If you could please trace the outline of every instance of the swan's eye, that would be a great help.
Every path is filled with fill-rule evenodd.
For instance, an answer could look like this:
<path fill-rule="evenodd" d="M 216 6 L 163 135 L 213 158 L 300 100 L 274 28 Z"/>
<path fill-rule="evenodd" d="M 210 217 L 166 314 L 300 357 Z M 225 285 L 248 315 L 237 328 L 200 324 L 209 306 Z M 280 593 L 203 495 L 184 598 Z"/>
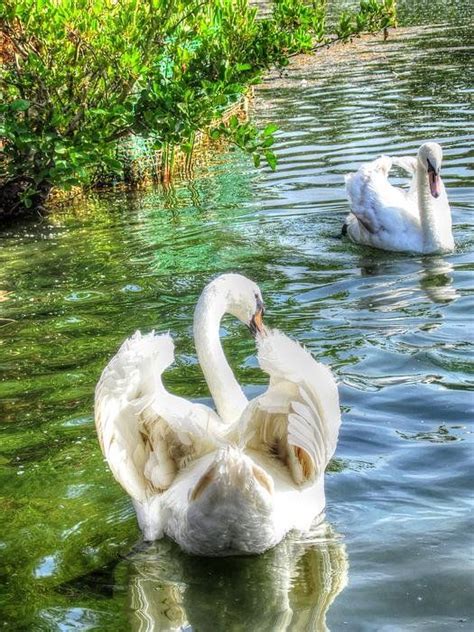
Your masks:
<path fill-rule="evenodd" d="M 257 294 L 255 294 L 256 304 L 256 313 L 260 312 L 262 315 L 263 316 L 265 312 L 265 309 L 263 301 L 261 297 Z"/>

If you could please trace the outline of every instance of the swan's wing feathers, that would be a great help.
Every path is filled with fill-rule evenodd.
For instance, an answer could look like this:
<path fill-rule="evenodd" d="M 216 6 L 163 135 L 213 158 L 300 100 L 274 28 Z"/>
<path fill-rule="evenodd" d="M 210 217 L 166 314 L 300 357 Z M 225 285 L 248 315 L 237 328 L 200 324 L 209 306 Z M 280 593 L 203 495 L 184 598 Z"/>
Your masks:
<path fill-rule="evenodd" d="M 392 167 L 393 162 L 393 158 L 387 155 L 382 155 L 377 158 L 364 166 L 366 172 L 378 172 L 382 174 L 387 178 Z"/>
<path fill-rule="evenodd" d="M 327 460 L 327 453 L 322 423 L 316 411 L 298 401 L 292 401 L 291 407 L 296 414 L 289 414 L 288 435 L 288 440 L 291 445 L 305 450 L 312 458 L 318 470 L 323 471 Z"/>
<path fill-rule="evenodd" d="M 374 234 L 381 230 L 382 224 L 378 215 L 377 195 L 373 188 L 372 172 L 361 169 L 357 172 L 345 176 L 346 189 L 352 212 L 360 223 L 369 233 Z"/>
<path fill-rule="evenodd" d="M 161 381 L 162 372 L 174 361 L 174 344 L 169 334 L 157 335 L 153 332 L 146 335 L 137 332 L 126 340 L 104 370 L 96 388 L 95 405 L 96 426 L 100 444 L 114 477 L 135 500 L 143 502 L 151 495 L 162 491 L 169 486 L 180 468 L 215 445 L 219 420 L 213 411 L 202 405 L 194 404 L 167 392 Z"/>
<path fill-rule="evenodd" d="M 144 391 L 141 398 L 136 402 L 138 421 L 145 436 L 149 439 L 151 450 L 146 471 L 156 491 L 161 491 L 168 488 L 178 471 L 183 468 L 191 461 L 215 448 L 220 435 L 221 425 L 219 417 L 209 408 L 201 404 L 196 404 L 167 392 L 162 383 L 159 363 L 155 363 L 153 376 L 148 382 L 149 389 Z"/>
<path fill-rule="evenodd" d="M 412 175 L 416 173 L 417 165 L 417 159 L 411 156 L 396 156 L 392 158 L 392 164 L 402 169 L 408 173 Z"/>
<path fill-rule="evenodd" d="M 296 391 L 292 393 L 292 400 L 301 401 L 319 418 L 325 429 L 324 436 L 325 443 L 329 442 L 330 451 L 329 458 L 335 450 L 340 422 L 339 396 L 336 383 L 330 368 L 316 361 L 309 352 L 298 343 L 277 330 L 273 330 L 265 336 L 260 339 L 258 357 L 261 368 L 270 375 L 270 385 L 278 378 L 291 382 Z"/>
<path fill-rule="evenodd" d="M 141 398 L 146 381 L 140 368 L 140 359 L 145 348 L 144 337 L 137 331 L 133 336 L 124 342 L 117 353 L 105 368 L 97 385 L 95 393 L 95 417 L 97 433 L 102 451 L 115 478 L 133 498 L 142 502 L 146 497 L 149 485 L 144 473 L 145 465 L 149 457 L 150 449 L 149 442 L 144 440 L 136 417 L 136 401 Z M 166 356 L 163 361 L 169 363 L 169 341 L 161 339 Z M 173 358 L 171 345 L 171 362 Z"/>
<path fill-rule="evenodd" d="M 275 330 L 267 332 L 259 341 L 258 357 L 261 368 L 270 375 L 270 386 L 266 393 L 254 400 L 246 410 L 240 423 L 241 441 L 250 448 L 266 450 L 286 463 L 295 482 L 300 484 L 314 480 L 323 473 L 330 458 L 335 451 L 340 423 L 339 401 L 336 383 L 329 368 L 315 361 L 303 347 L 280 332 Z"/>
<path fill-rule="evenodd" d="M 413 176 L 409 191 L 394 186 L 389 182 L 388 177 L 392 165 L 398 166 L 414 175 L 416 170 L 416 160 L 410 157 L 396 157 L 382 156 L 372 162 L 362 165 L 357 172 L 345 176 L 346 191 L 351 207 L 351 211 L 357 220 L 361 230 L 373 235 L 386 231 L 390 232 L 395 231 L 401 232 L 406 214 L 413 214 L 416 210 L 414 194 L 416 181 Z"/>

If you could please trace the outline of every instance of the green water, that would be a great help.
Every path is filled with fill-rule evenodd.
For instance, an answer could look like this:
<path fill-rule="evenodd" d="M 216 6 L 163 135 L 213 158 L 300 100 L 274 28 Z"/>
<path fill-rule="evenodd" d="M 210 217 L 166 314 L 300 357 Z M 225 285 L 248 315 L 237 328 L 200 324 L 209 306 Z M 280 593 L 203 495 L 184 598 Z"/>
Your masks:
<path fill-rule="evenodd" d="M 194 182 L 177 184 L 171 191 L 105 194 L 45 220 L 8 228 L 0 234 L 1 429 L 0 460 L 2 525 L 0 539 L 2 585 L 0 622 L 10 630 L 165 630 L 222 631 L 325 630 L 376 631 L 473 629 L 472 482 L 474 195 L 472 132 L 472 5 L 467 2 L 418 2 L 402 5 L 402 18 L 415 26 L 399 31 L 385 43 L 370 40 L 347 58 L 316 68 L 299 67 L 282 81 L 265 84 L 256 101 L 256 118 L 279 122 L 278 171 L 255 171 L 237 152 L 216 157 L 212 165 L 197 170 Z M 209 403 L 208 392 L 194 356 L 191 315 L 200 289 L 218 272 L 238 270 L 260 283 L 267 307 L 267 322 L 300 340 L 338 375 L 344 416 L 336 458 L 327 477 L 327 526 L 306 542 L 290 538 L 262 557 L 206 560 L 185 556 L 169 540 L 143 547 L 130 503 L 108 472 L 96 440 L 92 414 L 93 389 L 101 370 L 123 339 L 136 329 L 171 331 L 176 339 L 177 361 L 164 378 L 170 391 Z M 452 206 L 456 252 L 444 257 L 416 257 L 363 250 L 336 238 L 347 210 L 342 175 L 380 153 L 412 153 L 426 139 L 436 139 L 444 148 L 443 176 Z M 222 329 L 227 354 L 249 398 L 262 391 L 266 380 L 256 366 L 253 341 L 242 327 L 228 319 Z"/>

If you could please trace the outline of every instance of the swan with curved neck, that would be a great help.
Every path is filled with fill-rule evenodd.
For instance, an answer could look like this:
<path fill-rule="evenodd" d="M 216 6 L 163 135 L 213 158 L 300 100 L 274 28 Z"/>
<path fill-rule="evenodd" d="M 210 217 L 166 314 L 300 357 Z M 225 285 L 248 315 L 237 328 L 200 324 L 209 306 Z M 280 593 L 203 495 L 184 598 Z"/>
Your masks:
<path fill-rule="evenodd" d="M 263 311 L 263 302 L 260 290 L 256 284 L 239 274 L 226 274 L 220 276 L 205 287 L 197 303 L 194 314 L 194 338 L 198 358 L 219 415 L 224 422 L 231 423 L 237 420 L 247 405 L 248 401 L 234 375 L 226 359 L 220 339 L 220 321 L 225 314 L 231 314 L 256 332 L 260 330 Z"/>
<path fill-rule="evenodd" d="M 352 210 L 343 227 L 343 232 L 354 242 L 386 250 L 414 252 L 425 254 L 448 252 L 454 250 L 451 213 L 445 189 L 440 174 L 442 159 L 442 149 L 437 143 L 427 142 L 420 147 L 416 157 L 395 157 L 383 156 L 370 163 L 362 165 L 356 173 L 346 176 L 346 189 Z M 388 177 L 392 165 L 398 166 L 412 174 L 411 187 L 407 190 L 390 185 Z"/>
<path fill-rule="evenodd" d="M 258 285 L 240 275 L 226 273 L 206 286 L 196 306 L 194 324 L 197 353 L 218 413 L 203 405 L 190 402 L 167 392 L 162 381 L 162 372 L 174 361 L 171 336 L 137 333 L 125 342 L 103 372 L 96 389 L 95 414 L 100 444 L 114 476 L 131 496 L 145 540 L 154 540 L 165 534 L 173 538 L 185 551 L 202 555 L 226 555 L 238 553 L 260 553 L 275 545 L 291 530 L 306 531 L 324 510 L 324 471 L 335 450 L 340 422 L 339 402 L 336 383 L 329 369 L 315 361 L 305 349 L 280 332 L 263 328 L 263 299 Z M 219 337 L 220 322 L 225 312 L 234 315 L 256 335 L 259 365 L 271 377 L 268 389 L 249 403 L 225 358 Z"/>

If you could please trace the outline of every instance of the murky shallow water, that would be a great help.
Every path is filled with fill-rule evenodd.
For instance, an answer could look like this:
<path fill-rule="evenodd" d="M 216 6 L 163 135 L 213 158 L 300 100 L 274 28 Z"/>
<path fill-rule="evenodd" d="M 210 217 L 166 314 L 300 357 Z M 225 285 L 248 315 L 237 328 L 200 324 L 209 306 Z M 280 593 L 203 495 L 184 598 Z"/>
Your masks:
<path fill-rule="evenodd" d="M 2 405 L 0 462 L 2 525 L 0 540 L 2 571 L 1 619 L 9 630 L 321 630 L 468 630 L 472 625 L 472 447 L 474 200 L 472 134 L 472 29 L 468 2 L 451 2 L 445 23 L 426 26 L 431 13 L 422 2 L 420 20 L 411 8 L 410 21 L 425 25 L 401 30 L 385 43 L 373 39 L 317 69 L 298 67 L 283 81 L 266 85 L 257 98 L 257 116 L 280 122 L 277 172 L 256 172 L 237 154 L 220 157 L 193 181 L 166 192 L 104 195 L 77 211 L 6 231 L 0 236 Z M 207 390 L 195 360 L 191 334 L 193 308 L 200 289 L 214 274 L 237 269 L 261 283 L 268 310 L 267 321 L 305 343 L 316 356 L 332 366 L 338 377 L 344 413 L 337 458 L 327 477 L 328 526 L 307 543 L 289 539 L 262 557 L 206 561 L 188 557 L 167 540 L 142 548 L 131 505 L 106 469 L 97 444 L 91 411 L 93 389 L 101 369 L 122 340 L 137 328 L 171 330 L 177 341 L 177 364 L 166 374 L 167 387 L 182 395 L 207 401 Z M 439 140 L 445 151 L 444 177 L 453 212 L 456 253 L 442 257 L 416 257 L 363 250 L 335 238 L 347 210 L 342 184 L 343 174 L 379 153 L 412 153 L 427 138 Z M 231 319 L 223 327 L 227 352 L 249 397 L 261 391 L 266 380 L 256 367 L 253 342 Z"/>

